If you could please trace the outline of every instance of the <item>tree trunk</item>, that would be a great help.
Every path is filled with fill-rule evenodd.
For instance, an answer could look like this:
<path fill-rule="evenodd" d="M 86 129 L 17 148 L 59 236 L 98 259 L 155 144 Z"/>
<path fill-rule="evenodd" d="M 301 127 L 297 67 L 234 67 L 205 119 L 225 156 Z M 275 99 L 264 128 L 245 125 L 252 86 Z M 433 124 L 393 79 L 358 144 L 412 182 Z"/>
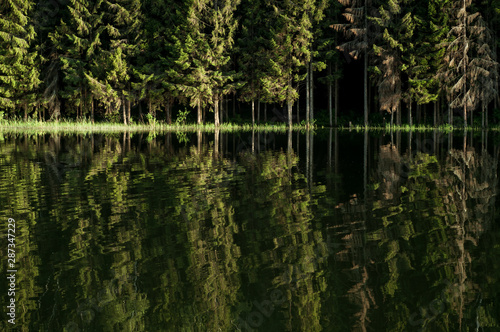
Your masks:
<path fill-rule="evenodd" d="M 233 119 L 235 118 L 236 100 L 236 92 L 237 91 L 233 92 L 233 98 L 232 103 L 233 103 L 232 107 Z"/>
<path fill-rule="evenodd" d="M 364 54 L 364 123 L 365 127 L 368 126 L 368 48 L 366 48 Z M 368 45 L 368 14 L 366 9 L 368 8 L 368 2 L 369 1 L 365 0 L 364 22 L 364 26 L 366 30 L 366 32 L 364 36 L 365 45 Z"/>
<path fill-rule="evenodd" d="M 226 120 L 228 123 L 229 119 L 228 113 L 229 115 L 228 106 L 228 99 L 230 98 L 226 97 L 225 100 L 225 109 L 224 107 Z"/>
<path fill-rule="evenodd" d="M 172 122 L 172 112 L 171 107 L 172 109 L 172 104 L 169 100 L 166 105 L 166 116 L 167 124 L 169 124 L 169 126 Z"/>
<path fill-rule="evenodd" d="M 214 108 L 214 121 L 215 127 L 219 127 L 220 123 L 219 122 L 219 102 L 217 94 L 215 97 Z"/>
<path fill-rule="evenodd" d="M 314 80 L 313 65 L 312 58 L 309 64 L 310 68 L 310 76 L 311 74 L 310 83 L 310 121 L 312 125 L 314 121 Z"/>
<path fill-rule="evenodd" d="M 128 98 L 127 101 L 127 123 L 131 124 L 131 102 Z"/>
<path fill-rule="evenodd" d="M 197 124 L 200 125 L 202 124 L 202 116 L 201 103 L 202 102 L 198 101 L 197 106 Z"/>
<path fill-rule="evenodd" d="M 485 126 L 485 104 L 483 100 L 482 105 L 482 127 L 484 130 Z"/>
<path fill-rule="evenodd" d="M 223 115 L 224 115 L 223 104 L 223 98 L 225 97 L 221 96 L 221 98 L 219 102 L 220 103 L 219 106 L 219 121 L 220 119 L 219 123 L 222 124 L 224 120 Z"/>
<path fill-rule="evenodd" d="M 329 120 L 329 124 L 331 128 L 333 124 L 332 100 L 332 84 L 330 80 L 328 82 L 328 104 Z M 329 63 L 328 68 L 328 73 L 329 79 L 331 76 L 331 63 Z"/>
<path fill-rule="evenodd" d="M 259 99 L 257 102 L 257 123 L 260 124 L 260 109 L 261 103 Z"/>
<path fill-rule="evenodd" d="M 253 98 L 251 102 L 252 118 L 252 126 L 255 126 L 255 101 Z"/>
<path fill-rule="evenodd" d="M 338 119 L 339 101 L 339 81 L 336 77 L 335 82 L 335 111 L 334 122 L 336 128 L 338 125 Z M 336 74 L 338 71 L 338 63 L 336 63 L 335 67 Z"/>
<path fill-rule="evenodd" d="M 422 120 L 421 122 L 421 105 L 417 103 L 417 107 L 416 105 L 417 110 L 415 111 L 417 111 L 417 115 L 416 124 L 421 124 Z"/>
<path fill-rule="evenodd" d="M 365 127 L 368 126 L 368 80 L 367 67 L 368 65 L 367 56 L 365 53 L 365 59 L 364 78 L 364 125 Z"/>
<path fill-rule="evenodd" d="M 308 125 L 310 121 L 310 81 L 311 77 L 310 70 L 310 66 L 308 63 L 307 67 L 306 86 L 306 125 Z"/>
<path fill-rule="evenodd" d="M 267 103 L 265 103 L 264 106 L 264 122 L 267 122 Z"/>
<path fill-rule="evenodd" d="M 437 111 L 438 107 L 438 103 L 437 99 L 434 103 L 433 120 L 433 125 L 435 129 L 437 126 Z"/>
<path fill-rule="evenodd" d="M 408 106 L 408 116 L 409 126 L 411 127 L 413 123 L 412 122 L 412 103 L 411 98 Z"/>
<path fill-rule="evenodd" d="M 289 127 L 291 130 L 292 126 L 292 113 L 293 103 L 290 98 L 287 103 L 288 105 L 288 121 Z"/>
<path fill-rule="evenodd" d="M 94 100 L 92 96 L 91 99 L 91 122 L 94 123 Z"/>
<path fill-rule="evenodd" d="M 125 98 L 126 97 L 122 96 L 122 105 L 123 121 L 125 125 L 127 125 L 126 108 Z"/>

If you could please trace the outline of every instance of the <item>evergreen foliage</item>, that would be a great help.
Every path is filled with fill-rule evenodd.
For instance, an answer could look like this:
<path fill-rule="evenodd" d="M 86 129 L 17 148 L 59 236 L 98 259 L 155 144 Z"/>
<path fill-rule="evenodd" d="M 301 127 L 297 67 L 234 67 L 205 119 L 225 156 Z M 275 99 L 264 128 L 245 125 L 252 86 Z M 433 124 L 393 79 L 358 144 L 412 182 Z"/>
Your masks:
<path fill-rule="evenodd" d="M 7 109 L 10 114 L 16 114 L 16 108 L 23 108 L 25 119 L 28 111 L 34 106 L 36 100 L 35 90 L 40 83 L 38 66 L 36 65 L 37 59 L 37 53 L 34 49 L 35 31 L 30 15 L 33 2 L 26 0 L 8 0 L 3 2 L 0 9 L 0 109 Z"/>
<path fill-rule="evenodd" d="M 35 3 L 25 0 L 8 0 L 3 2 L 0 21 L 0 110 L 12 117 L 29 113 L 41 119 L 80 118 L 116 121 L 120 118 L 126 124 L 136 121 L 144 122 L 143 110 L 147 110 L 150 121 L 156 120 L 159 112 L 164 112 L 166 122 L 170 123 L 180 103 L 188 105 L 199 124 L 207 122 L 206 110 L 213 111 L 215 126 L 221 123 L 223 105 L 226 116 L 229 107 L 227 95 L 231 94 L 233 114 L 256 121 L 255 109 L 263 103 L 270 107 L 281 121 L 291 124 L 294 117 L 299 123 L 304 112 L 307 125 L 316 119 L 330 118 L 330 125 L 338 124 L 339 101 L 363 95 L 363 111 L 356 114 L 368 125 L 369 113 L 375 110 L 397 114 L 399 124 L 403 111 L 408 110 L 408 123 L 413 124 L 412 106 L 417 104 L 417 122 L 421 122 L 420 112 L 428 113 L 427 105 L 434 104 L 434 125 L 453 124 L 453 114 L 468 115 L 481 108 L 486 127 L 488 115 L 500 106 L 497 59 L 500 29 L 500 1 L 443 0 L 313 0 L 299 1 L 225 0 L 188 0 L 179 2 L 170 0 L 69 0 L 52 8 L 49 1 Z M 340 91 L 352 91 L 349 85 L 363 81 L 365 90 L 342 96 Z M 358 77 L 341 76 L 349 66 L 363 68 Z M 275 110 L 286 107 L 285 115 Z M 298 112 L 291 116 L 295 104 Z M 447 109 L 449 118 L 442 116 Z M 345 118 L 339 125 L 347 125 Z"/>

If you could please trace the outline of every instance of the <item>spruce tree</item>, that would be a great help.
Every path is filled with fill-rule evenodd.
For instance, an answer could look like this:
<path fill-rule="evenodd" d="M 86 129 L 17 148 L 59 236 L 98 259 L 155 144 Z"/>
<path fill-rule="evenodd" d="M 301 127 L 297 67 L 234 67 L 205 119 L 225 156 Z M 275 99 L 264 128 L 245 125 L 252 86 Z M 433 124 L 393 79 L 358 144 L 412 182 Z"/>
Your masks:
<path fill-rule="evenodd" d="M 24 111 L 24 118 L 27 119 L 27 113 L 36 101 L 35 91 L 40 83 L 38 67 L 36 66 L 37 52 L 33 50 L 33 42 L 35 38 L 35 30 L 30 17 L 33 2 L 26 0 L 10 0 L 4 1 L 0 8 L 0 109 L 8 110 L 10 114 L 16 114 L 16 108 L 22 108 Z"/>
<path fill-rule="evenodd" d="M 494 90 L 486 91 L 482 91 L 494 86 L 494 80 L 497 70 L 497 63 L 492 51 L 488 43 L 491 39 L 491 33 L 479 12 L 471 13 L 471 0 L 462 0 L 454 9 L 454 23 L 451 28 L 448 36 L 450 40 L 447 45 L 445 60 L 446 66 L 442 73 L 441 78 L 446 81 L 451 82 L 448 92 L 451 100 L 450 107 L 459 107 L 463 109 L 464 121 L 465 128 L 467 125 L 467 118 L 468 112 L 475 110 L 481 101 L 489 102 L 494 94 Z"/>
<path fill-rule="evenodd" d="M 198 123 L 201 118 L 201 109 L 209 105 L 213 106 L 215 126 L 219 126 L 219 106 L 222 96 L 233 90 L 232 81 L 235 75 L 227 66 L 230 60 L 230 56 L 234 41 L 233 37 L 238 23 L 234 15 L 239 0 L 220 0 L 216 1 L 204 0 L 193 0 L 187 14 L 188 21 L 186 25 L 177 63 L 184 69 L 184 76 L 181 82 L 176 84 L 181 94 L 188 98 L 191 106 L 198 108 Z"/>
<path fill-rule="evenodd" d="M 93 115 L 95 94 L 91 93 L 89 83 L 85 76 L 91 73 L 91 62 L 100 55 L 101 35 L 104 29 L 102 22 L 103 13 L 102 8 L 102 0 L 70 0 L 66 9 L 68 18 L 62 21 L 55 32 L 48 34 L 56 50 L 55 54 L 59 57 L 62 74 L 63 88 L 59 93 L 67 102 L 66 116 L 70 114 L 72 108 L 76 108 L 76 117 L 84 116 L 89 112 L 93 120 Z M 57 90 L 57 77 L 53 77 L 52 81 L 47 87 L 46 93 L 50 103 L 54 109 L 52 116 L 58 117 L 57 97 L 54 95 Z M 49 68 L 51 77 L 56 75 L 58 67 L 55 63 Z"/>
<path fill-rule="evenodd" d="M 267 75 L 266 56 L 270 54 L 266 52 L 267 48 L 267 41 L 269 38 L 269 28 L 271 8 L 266 1 L 256 0 L 244 0 L 239 8 L 241 8 L 241 17 L 240 32 L 238 36 L 236 52 L 238 61 L 238 67 L 243 85 L 240 91 L 241 100 L 247 102 L 251 102 L 252 116 L 252 125 L 255 125 L 255 102 L 264 99 L 263 89 L 261 79 Z"/>
<path fill-rule="evenodd" d="M 375 71 L 380 76 L 378 85 L 380 105 L 380 109 L 391 113 L 391 127 L 393 124 L 393 119 L 394 113 L 400 109 L 400 102 L 403 94 L 402 87 L 403 53 L 405 50 L 405 46 L 401 40 L 404 34 L 403 27 L 403 22 L 407 22 L 412 19 L 410 12 L 403 16 L 401 5 L 399 0 L 389 0 L 386 4 L 380 6 L 376 17 L 371 18 L 375 23 L 383 29 L 383 33 L 373 46 L 374 51 L 378 59 Z"/>
<path fill-rule="evenodd" d="M 342 74 L 341 67 L 343 59 L 340 52 L 335 48 L 339 43 L 340 37 L 338 32 L 332 29 L 332 25 L 340 21 L 341 6 L 337 0 L 331 0 L 327 2 L 324 12 L 324 18 L 318 23 L 318 37 L 315 41 L 317 52 L 317 61 L 325 65 L 328 71 L 326 76 L 319 79 L 320 82 L 327 85 L 328 93 L 328 102 L 329 122 L 330 126 L 337 126 L 338 108 L 339 101 L 338 98 L 339 80 Z M 333 108 L 335 112 L 333 115 Z"/>
<path fill-rule="evenodd" d="M 133 84 L 135 90 L 139 91 L 139 100 L 147 100 L 149 111 L 152 115 L 156 116 L 156 109 L 165 107 L 167 123 L 171 123 L 172 116 L 171 111 L 174 99 L 182 99 L 176 88 L 176 83 L 182 83 L 183 73 L 182 60 L 178 63 L 180 49 L 182 48 L 182 35 L 187 23 L 187 12 L 190 6 L 190 1 L 181 2 L 170 0 L 147 0 L 143 2 L 144 14 L 144 29 L 146 42 L 145 49 L 138 54 L 137 60 L 138 64 L 135 73 L 138 77 L 138 82 Z"/>
<path fill-rule="evenodd" d="M 132 82 L 132 76 L 137 54 L 140 50 L 143 42 L 141 30 L 142 18 L 141 4 L 139 0 L 115 0 L 103 2 L 103 17 L 101 26 L 103 30 L 102 43 L 99 54 L 92 61 L 90 71 L 84 74 L 89 83 L 92 93 L 109 115 L 117 115 L 121 108 L 123 121 L 126 125 L 131 121 L 131 102 L 135 103 L 140 92 L 133 90 Z"/>
<path fill-rule="evenodd" d="M 285 1 L 281 3 L 273 3 L 273 13 L 271 25 L 272 36 L 269 42 L 270 43 L 269 54 L 266 58 L 268 62 L 269 74 L 262 79 L 264 93 L 267 97 L 267 99 L 276 102 L 286 102 L 288 111 L 288 123 L 290 128 L 292 125 L 292 107 L 298 96 L 297 89 L 293 82 L 298 82 L 306 78 L 300 71 L 305 68 L 311 58 L 311 44 L 313 39 L 311 14 L 315 13 L 316 7 L 316 1 L 312 0 L 299 2 Z"/>

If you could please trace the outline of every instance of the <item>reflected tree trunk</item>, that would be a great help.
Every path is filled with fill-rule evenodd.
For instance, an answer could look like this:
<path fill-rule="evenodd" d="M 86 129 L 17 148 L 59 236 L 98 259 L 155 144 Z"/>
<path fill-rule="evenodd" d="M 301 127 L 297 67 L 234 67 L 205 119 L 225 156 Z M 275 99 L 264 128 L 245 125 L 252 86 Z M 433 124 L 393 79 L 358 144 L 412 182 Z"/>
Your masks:
<path fill-rule="evenodd" d="M 214 158 L 218 158 L 219 152 L 219 142 L 220 130 L 217 126 L 215 129 L 214 136 Z"/>
<path fill-rule="evenodd" d="M 251 143 L 252 154 L 256 153 L 255 152 L 255 130 L 252 129 L 252 145 Z"/>
<path fill-rule="evenodd" d="M 202 138 L 202 133 L 200 129 L 198 129 L 197 134 L 197 150 L 198 154 L 201 154 Z"/>

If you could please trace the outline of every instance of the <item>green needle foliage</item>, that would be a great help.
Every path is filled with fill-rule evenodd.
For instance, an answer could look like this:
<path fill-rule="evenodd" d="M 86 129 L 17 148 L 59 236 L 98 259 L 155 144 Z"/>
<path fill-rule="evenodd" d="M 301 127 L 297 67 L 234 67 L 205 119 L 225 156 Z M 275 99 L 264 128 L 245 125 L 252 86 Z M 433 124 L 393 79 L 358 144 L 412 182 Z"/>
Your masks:
<path fill-rule="evenodd" d="M 260 109 L 272 110 L 273 118 L 289 125 L 293 122 L 334 126 L 365 125 L 385 126 L 385 113 L 396 114 L 398 125 L 402 125 L 402 114 L 407 112 L 408 125 L 414 126 L 413 106 L 417 108 L 416 125 L 429 125 L 425 115 L 433 111 L 433 126 L 453 125 L 453 116 L 465 117 L 470 124 L 473 111 L 481 110 L 483 117 L 483 127 L 487 127 L 489 114 L 498 123 L 496 110 L 500 108 L 498 64 L 500 25 L 500 0 L 469 1 L 431 0 L 306 0 L 302 1 L 224 0 L 79 0 L 34 2 L 17 0 L 4 0 L 0 8 L 0 112 L 16 122 L 19 115 L 43 121 L 65 119 L 118 122 L 126 124 L 162 121 L 172 125 L 180 109 L 188 108 L 187 121 L 200 124 L 211 122 L 217 127 L 223 121 L 260 123 Z M 232 108 L 232 119 L 227 111 Z"/>
<path fill-rule="evenodd" d="M 10 114 L 15 115 L 18 108 L 24 109 L 24 117 L 27 118 L 27 112 L 34 106 L 36 99 L 35 90 L 40 83 L 38 67 L 35 65 L 37 57 L 37 53 L 33 48 L 33 42 L 35 38 L 35 30 L 30 16 L 33 2 L 26 0 L 9 0 L 1 2 L 0 11 L 0 109 L 6 109 Z"/>

